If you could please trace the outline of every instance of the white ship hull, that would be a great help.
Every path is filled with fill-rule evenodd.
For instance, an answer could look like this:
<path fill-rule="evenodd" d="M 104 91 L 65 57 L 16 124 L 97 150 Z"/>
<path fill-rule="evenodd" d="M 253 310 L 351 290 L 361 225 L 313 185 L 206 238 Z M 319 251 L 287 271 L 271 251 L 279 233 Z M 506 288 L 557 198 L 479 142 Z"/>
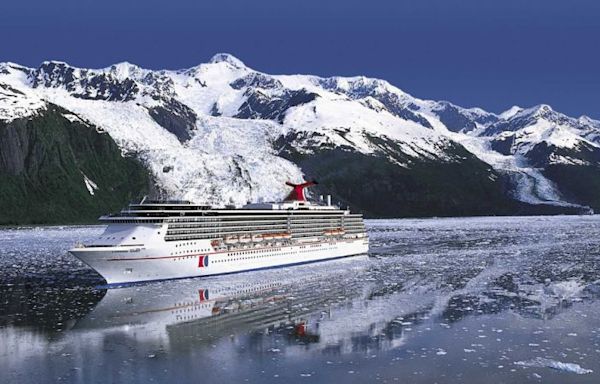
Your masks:
<path fill-rule="evenodd" d="M 316 182 L 297 184 L 287 184 L 295 188 L 286 201 L 279 203 L 265 203 L 249 204 L 241 208 L 218 209 L 182 201 L 143 201 L 138 204 L 130 204 L 129 208 L 116 215 L 104 216 L 99 219 L 108 223 L 105 232 L 91 243 L 74 248 L 70 252 L 102 275 L 109 284 L 113 284 L 216 275 L 308 263 L 368 253 L 368 242 L 362 216 L 329 204 L 325 205 L 313 204 L 304 199 L 303 188 Z"/>
<path fill-rule="evenodd" d="M 289 245 L 266 244 L 250 245 L 244 249 L 221 251 L 194 252 L 198 249 L 202 250 L 211 249 L 210 241 L 199 241 L 165 242 L 148 247 L 137 245 L 132 246 L 90 247 L 73 248 L 70 252 L 102 275 L 108 284 L 113 284 L 194 277 L 217 275 L 308 263 L 368 253 L 368 238 L 363 237 L 352 239 L 337 239 L 329 241 L 316 240 Z"/>

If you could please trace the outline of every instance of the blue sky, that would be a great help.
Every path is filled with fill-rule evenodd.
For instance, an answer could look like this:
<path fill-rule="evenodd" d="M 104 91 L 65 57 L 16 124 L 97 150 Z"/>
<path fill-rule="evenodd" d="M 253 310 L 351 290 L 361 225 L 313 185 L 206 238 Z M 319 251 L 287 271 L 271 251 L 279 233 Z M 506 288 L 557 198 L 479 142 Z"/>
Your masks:
<path fill-rule="evenodd" d="M 600 1 L 596 0 L 388 0 L 319 0 L 222 0 L 208 1 L 196 0 L 142 1 L 120 0 L 3 0 L 0 5 L 0 61 L 12 61 L 31 66 L 48 59 L 64 60 L 74 65 L 88 67 L 103 67 L 118 61 L 129 61 L 148 68 L 184 68 L 206 61 L 216 52 L 233 53 L 249 66 L 268 73 L 306 73 L 322 75 L 364 75 L 381 78 L 418 97 L 449 100 L 462 106 L 479 106 L 498 113 L 514 104 L 525 106 L 546 102 L 561 111 L 574 116 L 585 114 L 600 119 Z"/>

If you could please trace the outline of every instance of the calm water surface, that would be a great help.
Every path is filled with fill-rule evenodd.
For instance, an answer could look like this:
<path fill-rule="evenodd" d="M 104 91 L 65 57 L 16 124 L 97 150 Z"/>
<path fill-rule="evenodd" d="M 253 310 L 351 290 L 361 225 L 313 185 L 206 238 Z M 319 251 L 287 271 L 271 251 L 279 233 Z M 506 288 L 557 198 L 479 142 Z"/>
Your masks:
<path fill-rule="evenodd" d="M 370 255 L 301 266 L 204 279 L 191 279 L 110 289 L 103 288 L 101 277 L 65 252 L 74 242 L 87 240 L 101 233 L 103 227 L 55 227 L 0 230 L 0 370 L 2 383 L 107 382 L 196 382 L 307 383 L 311 382 L 494 383 L 536 382 L 551 383 L 600 383 L 600 216 L 572 217 L 486 218 L 369 221 Z"/>

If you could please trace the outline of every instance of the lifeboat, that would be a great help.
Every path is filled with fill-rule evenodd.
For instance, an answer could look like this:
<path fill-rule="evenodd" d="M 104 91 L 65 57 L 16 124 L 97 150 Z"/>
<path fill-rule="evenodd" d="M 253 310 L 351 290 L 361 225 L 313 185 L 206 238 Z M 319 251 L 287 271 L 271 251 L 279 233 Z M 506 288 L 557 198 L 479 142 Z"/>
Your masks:
<path fill-rule="evenodd" d="M 225 241 L 226 244 L 234 244 L 239 242 L 238 237 L 234 235 L 230 235 L 232 236 L 226 236 L 224 241 Z"/>
<path fill-rule="evenodd" d="M 241 237 L 240 235 L 239 241 L 242 243 L 247 243 L 251 241 L 252 239 L 253 238 L 249 235 L 242 235 Z"/>
<path fill-rule="evenodd" d="M 322 233 L 327 236 L 341 235 L 345 234 L 345 231 L 343 229 L 339 228 L 336 229 L 326 230 Z"/>
<path fill-rule="evenodd" d="M 263 241 L 263 235 L 259 235 L 261 234 L 257 235 L 252 235 L 252 241 L 257 242 Z"/>
<path fill-rule="evenodd" d="M 291 233 L 285 232 L 280 232 L 278 233 L 274 233 L 266 235 L 269 236 L 274 239 L 288 239 L 292 238 Z"/>

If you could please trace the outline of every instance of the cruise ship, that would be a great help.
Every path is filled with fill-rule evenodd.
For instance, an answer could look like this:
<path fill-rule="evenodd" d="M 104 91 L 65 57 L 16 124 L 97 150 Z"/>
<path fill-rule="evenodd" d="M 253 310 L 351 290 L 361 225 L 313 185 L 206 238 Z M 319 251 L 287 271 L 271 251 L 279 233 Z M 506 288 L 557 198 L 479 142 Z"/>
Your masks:
<path fill-rule="evenodd" d="M 214 208 L 185 201 L 157 201 L 143 200 L 114 215 L 102 216 L 99 220 L 108 225 L 101 236 L 88 244 L 81 244 L 70 250 L 73 255 L 97 271 L 110 284 L 115 284 L 216 275 L 314 262 L 368 253 L 368 241 L 362 216 L 332 205 L 329 196 L 326 201 L 312 202 L 305 198 L 304 189 L 317 183 L 313 181 L 300 184 L 286 183 L 293 189 L 283 202 L 247 204 L 241 208 Z"/>

